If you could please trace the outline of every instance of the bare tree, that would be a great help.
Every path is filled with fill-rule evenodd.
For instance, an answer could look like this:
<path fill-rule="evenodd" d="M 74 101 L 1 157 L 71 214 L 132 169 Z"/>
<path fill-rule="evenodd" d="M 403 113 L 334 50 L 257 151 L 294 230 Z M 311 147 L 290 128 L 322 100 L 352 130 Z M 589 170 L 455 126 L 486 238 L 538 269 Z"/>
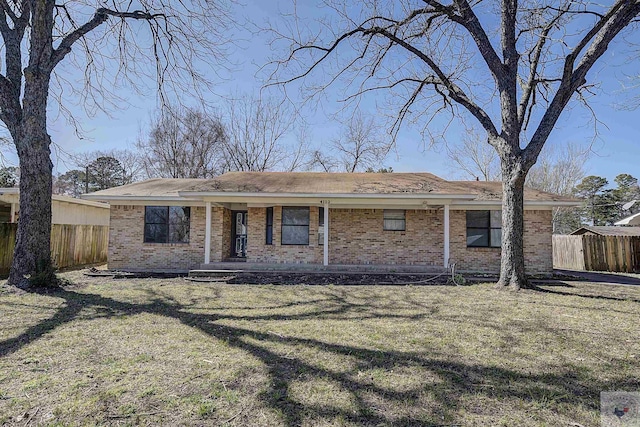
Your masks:
<path fill-rule="evenodd" d="M 471 129 L 462 136 L 461 144 L 447 144 L 446 149 L 447 155 L 456 167 L 457 171 L 472 179 L 478 179 L 486 181 L 491 181 L 500 180 L 500 160 L 495 150 L 483 140 L 482 136 L 475 129 Z"/>
<path fill-rule="evenodd" d="M 527 177 L 526 185 L 531 188 L 556 194 L 565 195 L 571 195 L 575 185 L 583 179 L 586 175 L 585 166 L 591 156 L 591 152 L 589 148 L 582 147 L 573 143 L 567 143 L 564 145 L 558 146 L 554 145 L 548 146 L 540 153 L 537 163 L 531 168 Z"/>
<path fill-rule="evenodd" d="M 312 163 L 315 168 L 319 168 L 325 172 L 336 172 L 339 168 L 339 163 L 337 158 L 330 155 L 320 150 L 315 150 L 312 155 Z"/>
<path fill-rule="evenodd" d="M 102 157 L 107 158 L 112 158 L 117 160 L 122 170 L 122 185 L 138 181 L 142 178 L 144 170 L 143 160 L 141 154 L 137 151 L 125 149 L 113 149 L 109 150 L 99 150 L 86 153 L 82 153 L 72 156 L 76 167 L 86 172 L 88 166 L 97 159 Z M 88 172 L 91 176 L 91 171 Z"/>
<path fill-rule="evenodd" d="M 560 146 L 546 146 L 540 154 L 536 163 L 530 170 L 526 179 L 526 186 L 535 189 L 561 195 L 571 195 L 574 187 L 585 175 L 585 165 L 591 155 L 590 149 L 579 146 L 573 143 L 567 143 Z M 447 147 L 447 155 L 463 174 L 472 179 L 476 178 L 487 181 L 494 181 L 502 179 L 500 170 L 495 167 L 499 164 L 499 158 L 497 153 L 482 141 L 471 136 L 463 138 L 463 142 L 459 146 Z"/>
<path fill-rule="evenodd" d="M 214 114 L 189 108 L 171 107 L 158 114 L 148 136 L 139 139 L 137 145 L 141 158 L 143 168 L 147 177 L 180 178 L 211 178 L 221 173 L 224 169 L 224 157 L 223 152 L 227 142 L 227 136 L 221 118 Z"/>
<path fill-rule="evenodd" d="M 385 98 L 397 107 L 392 129 L 395 133 L 407 118 L 422 122 L 427 129 L 436 113 L 447 112 L 457 117 L 473 117 L 486 133 L 486 141 L 498 152 L 503 185 L 503 230 L 499 287 L 519 288 L 526 285 L 523 244 L 524 221 L 523 190 L 526 178 L 563 111 L 572 99 L 587 102 L 589 94 L 588 73 L 622 31 L 637 33 L 637 26 L 632 25 L 640 13 L 640 0 L 616 0 L 607 6 L 587 0 L 500 0 L 471 2 L 467 0 L 402 0 L 394 3 L 375 0 L 353 4 L 347 0 L 327 0 L 334 16 L 310 28 L 301 20 L 282 29 L 273 29 L 274 43 L 287 44 L 288 51 L 283 59 L 274 61 L 272 84 L 287 84 L 299 80 L 305 90 L 318 95 L 330 84 L 345 81 L 352 92 L 346 99 L 354 99 L 376 91 L 387 91 Z M 310 77 L 326 78 L 322 83 Z"/>
<path fill-rule="evenodd" d="M 43 284 L 55 282 L 50 253 L 52 170 L 50 155 L 51 139 L 47 132 L 48 100 L 54 101 L 54 107 L 76 125 L 76 120 L 70 113 L 70 107 L 75 102 L 87 107 L 89 113 L 117 106 L 122 100 L 116 97 L 116 90 L 127 84 L 141 94 L 156 88 L 161 101 L 187 92 L 192 97 L 197 96 L 209 80 L 206 76 L 212 74 L 211 67 L 204 67 L 219 58 L 221 34 L 227 37 L 225 25 L 228 15 L 221 3 L 214 1 L 168 2 L 157 0 L 94 2 L 80 0 L 60 2 L 52 0 L 14 0 L 0 2 L 0 35 L 2 39 L 0 50 L 4 56 L 0 70 L 0 119 L 7 129 L 16 147 L 22 173 L 20 184 L 20 218 L 9 284 L 21 287 L 30 286 L 29 277 Z M 86 79 L 78 85 L 78 76 L 68 73 L 77 72 Z"/>
<path fill-rule="evenodd" d="M 13 153 L 15 149 L 10 138 L 0 136 L 0 166 L 6 166 L 10 163 L 7 158 L 8 155 Z"/>
<path fill-rule="evenodd" d="M 390 140 L 385 139 L 380 127 L 373 116 L 364 117 L 361 112 L 357 111 L 346 125 L 341 135 L 332 140 L 327 150 L 315 150 L 313 157 L 315 164 L 327 172 L 338 170 L 351 173 L 371 169 L 380 168 L 392 145 Z"/>
<path fill-rule="evenodd" d="M 591 155 L 590 149 L 579 146 L 573 143 L 567 143 L 566 145 L 556 146 L 545 146 L 541 152 L 536 163 L 530 170 L 526 178 L 526 186 L 538 190 L 568 196 L 573 195 L 574 188 L 585 176 L 585 166 Z M 468 178 L 490 181 L 501 180 L 498 155 L 489 145 L 478 139 L 478 135 L 471 132 L 459 146 L 447 147 L 447 152 L 449 157 Z M 576 223 L 577 210 L 570 208 L 553 208 L 553 233 L 566 233 L 573 230 Z"/>
<path fill-rule="evenodd" d="M 288 141 L 294 132 L 296 116 L 294 111 L 285 102 L 278 102 L 272 98 L 242 96 L 228 102 L 227 127 L 228 139 L 225 146 L 226 169 L 238 171 L 266 171 L 275 170 L 290 171 L 304 168 L 308 163 L 308 150 L 305 136 L 298 135 L 298 143 Z M 304 133 L 304 128 L 299 131 Z"/>

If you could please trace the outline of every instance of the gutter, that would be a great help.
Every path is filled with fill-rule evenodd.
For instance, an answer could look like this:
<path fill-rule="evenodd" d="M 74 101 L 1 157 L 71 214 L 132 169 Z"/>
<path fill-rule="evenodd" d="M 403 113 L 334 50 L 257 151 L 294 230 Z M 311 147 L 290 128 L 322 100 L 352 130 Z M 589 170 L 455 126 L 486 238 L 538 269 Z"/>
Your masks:
<path fill-rule="evenodd" d="M 396 193 L 390 194 L 381 193 L 377 194 L 368 193 L 364 194 L 358 193 L 354 194 L 348 193 L 321 194 L 315 193 L 247 193 L 235 192 L 231 193 L 219 192 L 178 192 L 178 196 L 150 196 L 85 194 L 81 196 L 83 199 L 101 201 L 136 202 L 190 202 L 197 201 L 202 202 L 209 198 L 216 198 L 218 202 L 225 202 L 218 199 L 238 199 L 233 201 L 240 202 L 244 199 L 258 198 L 263 199 L 313 199 L 317 200 L 334 199 L 344 200 L 349 199 L 358 199 L 362 200 L 381 199 L 422 201 L 433 200 L 447 200 L 451 206 L 473 205 L 478 206 L 492 206 L 501 205 L 501 200 L 473 200 L 478 195 L 444 194 L 422 194 L 414 193 L 400 194 Z M 525 200 L 524 205 L 528 207 L 577 207 L 581 205 L 582 201 L 545 201 Z"/>
<path fill-rule="evenodd" d="M 477 196 L 474 194 L 452 194 L 418 193 L 270 193 L 254 192 L 250 193 L 246 192 L 203 192 L 181 191 L 177 193 L 182 197 L 188 198 L 195 197 L 239 197 L 248 198 L 252 197 L 257 198 L 301 198 L 328 199 L 326 198 L 339 199 L 348 198 L 355 199 L 359 198 L 366 199 L 377 199 L 381 198 L 402 199 L 461 199 L 472 200 Z"/>

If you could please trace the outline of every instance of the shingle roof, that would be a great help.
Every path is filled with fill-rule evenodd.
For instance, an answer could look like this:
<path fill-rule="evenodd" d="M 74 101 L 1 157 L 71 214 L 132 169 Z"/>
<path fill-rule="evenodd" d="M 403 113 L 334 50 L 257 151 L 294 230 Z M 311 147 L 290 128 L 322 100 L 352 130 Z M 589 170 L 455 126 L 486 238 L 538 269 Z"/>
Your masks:
<path fill-rule="evenodd" d="M 599 235 L 606 236 L 640 236 L 640 227 L 612 226 L 584 226 L 576 230 L 570 234 L 575 235 L 580 235 L 585 234 L 589 232 Z"/>
<path fill-rule="evenodd" d="M 91 198 L 107 196 L 167 197 L 189 192 L 236 193 L 271 193 L 304 194 L 393 194 L 468 195 L 477 200 L 501 200 L 501 182 L 471 181 L 448 181 L 429 173 L 333 173 L 311 172 L 230 172 L 212 179 L 154 179 L 105 190 L 90 194 Z M 525 200 L 534 201 L 576 201 L 574 199 L 530 189 L 525 189 Z"/>
<path fill-rule="evenodd" d="M 92 196 L 126 196 L 149 197 L 179 197 L 178 192 L 191 188 L 198 183 L 202 181 L 201 179 L 175 179 L 156 178 L 121 186 L 115 187 L 87 194 Z"/>

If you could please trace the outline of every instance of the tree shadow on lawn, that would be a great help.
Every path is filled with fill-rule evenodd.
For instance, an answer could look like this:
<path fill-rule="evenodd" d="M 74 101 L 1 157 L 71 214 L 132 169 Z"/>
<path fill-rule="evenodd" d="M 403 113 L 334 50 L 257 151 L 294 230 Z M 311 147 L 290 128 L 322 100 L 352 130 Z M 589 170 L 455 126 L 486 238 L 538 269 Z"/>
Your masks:
<path fill-rule="evenodd" d="M 359 319 L 350 315 L 361 313 L 363 304 L 355 304 L 338 295 L 296 303 L 286 303 L 276 307 L 328 303 L 324 309 L 314 309 L 300 314 L 249 315 L 245 316 L 189 312 L 198 300 L 191 300 L 191 304 L 180 304 L 169 295 L 148 290 L 149 302 L 144 304 L 119 301 L 96 294 L 82 293 L 67 289 L 61 289 L 49 295 L 65 299 L 65 304 L 53 316 L 29 328 L 17 337 L 0 342 L 0 357 L 8 356 L 60 326 L 77 318 L 82 310 L 93 307 L 98 314 L 83 319 L 152 314 L 178 320 L 184 325 L 194 328 L 245 352 L 261 361 L 268 371 L 268 388 L 259 396 L 264 403 L 281 414 L 287 426 L 300 426 L 307 420 L 331 422 L 337 416 L 348 422 L 367 425 L 443 425 L 454 420 L 466 398 L 481 395 L 489 399 L 516 399 L 544 406 L 550 397 L 560 404 L 566 403 L 569 408 L 577 405 L 594 412 L 599 409 L 599 391 L 623 387 L 627 384 L 602 382 L 590 376 L 587 370 L 567 368 L 544 373 L 526 373 L 505 368 L 429 358 L 423 353 L 380 350 L 331 343 L 316 339 L 277 335 L 214 322 L 221 320 L 300 320 L 319 317 Z M 355 405 L 355 411 L 328 404 L 307 404 L 297 401 L 291 393 L 291 385 L 302 378 L 310 378 L 334 383 L 349 394 Z M 428 371 L 437 381 L 427 378 L 418 386 L 409 387 L 402 391 L 376 384 L 359 378 L 358 371 L 365 369 L 380 369 L 389 371 L 414 367 Z M 355 366 L 347 371 L 337 372 L 316 366 L 300 358 L 282 355 L 266 347 L 276 344 L 292 345 L 356 360 Z M 384 402 L 394 405 L 417 402 L 426 392 L 436 402 L 430 414 L 393 416 L 373 402 Z M 398 314 L 378 314 L 379 318 L 417 318 Z"/>
<path fill-rule="evenodd" d="M 571 288 L 575 288 L 575 286 L 561 282 L 557 282 L 533 283 L 529 289 L 534 291 L 564 296 L 572 296 L 590 299 L 608 301 L 628 301 L 636 303 L 640 303 L 640 299 L 637 299 L 625 297 L 617 297 L 593 294 L 584 294 L 573 292 L 569 292 L 553 289 L 558 287 Z"/>

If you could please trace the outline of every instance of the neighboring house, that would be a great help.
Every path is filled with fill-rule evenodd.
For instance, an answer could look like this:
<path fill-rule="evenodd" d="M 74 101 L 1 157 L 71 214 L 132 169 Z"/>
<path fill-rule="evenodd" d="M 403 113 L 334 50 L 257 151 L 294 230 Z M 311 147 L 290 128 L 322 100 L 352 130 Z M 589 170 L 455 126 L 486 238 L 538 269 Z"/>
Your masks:
<path fill-rule="evenodd" d="M 214 179 L 153 179 L 84 195 L 86 199 L 109 202 L 111 206 L 108 268 L 126 270 L 186 270 L 198 268 L 216 268 L 210 263 L 237 260 L 253 263 L 279 263 L 327 265 L 373 265 L 418 266 L 442 268 L 454 262 L 460 271 L 499 272 L 501 235 L 501 182 L 448 181 L 428 173 L 329 173 L 231 172 Z M 527 272 L 531 274 L 548 274 L 552 272 L 552 207 L 580 205 L 575 199 L 528 189 L 525 193 L 525 255 Z"/>
<path fill-rule="evenodd" d="M 81 225 L 109 225 L 109 205 L 104 203 L 80 199 L 59 195 L 52 195 L 52 224 L 58 224 Z M 19 218 L 19 188 L 0 188 L 0 223 L 9 223 L 18 222 Z"/>
<path fill-rule="evenodd" d="M 622 219 L 614 224 L 617 226 L 640 226 L 640 212 L 634 214 Z"/>
<path fill-rule="evenodd" d="M 588 235 L 611 236 L 640 236 L 640 227 L 632 227 L 610 226 L 584 226 L 569 234 L 572 235 Z"/>

